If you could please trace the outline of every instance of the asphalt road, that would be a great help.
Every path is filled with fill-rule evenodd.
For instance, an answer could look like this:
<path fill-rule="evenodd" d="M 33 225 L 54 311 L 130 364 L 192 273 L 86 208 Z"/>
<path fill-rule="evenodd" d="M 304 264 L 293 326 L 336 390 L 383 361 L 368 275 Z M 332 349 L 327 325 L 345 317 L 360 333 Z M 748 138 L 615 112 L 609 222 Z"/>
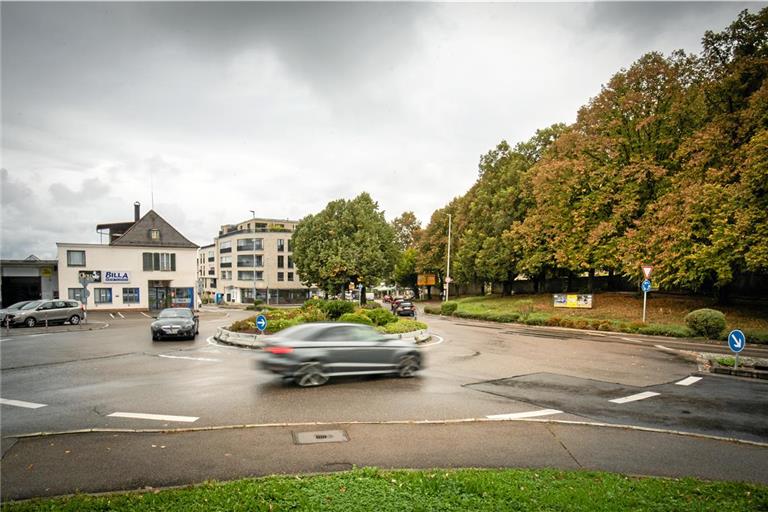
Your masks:
<path fill-rule="evenodd" d="M 103 322 L 98 330 L 68 329 L 55 333 L 15 329 L 0 336 L 3 457 L 3 499 L 66 492 L 76 489 L 103 490 L 199 481 L 197 472 L 179 468 L 167 475 L 155 470 L 143 480 L 129 477 L 145 465 L 134 456 L 126 461 L 139 466 L 100 475 L 88 486 L 88 470 L 72 471 L 71 480 L 56 480 L 72 462 L 65 455 L 45 449 L 52 437 L 22 438 L 23 434 L 91 429 L 140 430 L 187 429 L 242 425 L 287 424 L 287 430 L 316 422 L 340 425 L 368 424 L 370 430 L 380 422 L 445 421 L 477 419 L 476 429 L 488 429 L 488 420 L 521 417 L 563 421 L 594 422 L 671 430 L 768 443 L 768 382 L 698 373 L 698 365 L 654 345 L 694 347 L 683 342 L 561 330 L 503 326 L 427 317 L 435 343 L 425 349 L 427 368 L 416 378 L 348 378 L 336 380 L 321 388 L 301 389 L 254 368 L 260 353 L 212 343 L 214 329 L 246 315 L 237 311 L 203 311 L 197 341 L 151 342 L 148 318 L 139 314 L 89 319 Z M 465 454 L 455 460 L 482 466 L 484 453 L 490 466 L 502 465 L 487 448 L 473 447 L 477 434 L 431 447 L 442 452 L 431 459 L 438 465 L 453 466 L 451 454 Z M 581 427 L 577 444 L 592 446 L 589 457 L 605 462 L 594 466 L 613 470 L 612 458 L 600 452 L 600 437 L 612 437 L 612 451 L 624 441 L 628 450 L 638 432 Z M 220 447 L 239 436 L 228 430 L 208 432 L 203 443 L 177 432 L 175 440 L 188 439 L 174 447 L 178 460 L 217 457 L 205 448 Z M 105 448 L 118 449 L 121 441 L 149 448 L 125 432 L 117 440 L 105 434 L 56 437 L 78 443 L 78 454 L 96 464 Z M 290 470 L 295 467 L 267 461 L 261 453 L 262 466 L 249 463 L 245 472 L 211 462 L 212 475 L 223 478 Z M 732 453 L 750 453 L 749 480 L 768 482 L 768 458 L 764 447 L 744 444 Z M 643 452 L 627 458 L 625 470 L 668 475 L 688 474 L 683 460 L 666 460 L 655 467 L 637 463 Z M 381 455 L 387 450 L 378 440 L 357 447 L 362 451 L 339 460 L 396 467 L 398 457 L 365 459 L 365 451 L 375 446 Z M 695 453 L 727 452 L 714 441 L 693 437 L 685 441 Z M 390 447 L 392 453 L 401 453 L 402 467 L 424 467 L 400 447 Z M 298 471 L 314 471 L 333 460 L 308 458 Z M 543 445 L 527 444 L 532 460 L 537 460 Z M 701 476 L 729 478 L 729 474 L 692 472 Z M 507 465 L 526 465 L 513 456 Z M 256 426 L 241 437 L 266 430 Z M 35 466 L 34 478 L 22 469 Z M 500 443 L 505 435 L 494 429 Z M 666 438 L 659 447 L 673 442 Z"/>

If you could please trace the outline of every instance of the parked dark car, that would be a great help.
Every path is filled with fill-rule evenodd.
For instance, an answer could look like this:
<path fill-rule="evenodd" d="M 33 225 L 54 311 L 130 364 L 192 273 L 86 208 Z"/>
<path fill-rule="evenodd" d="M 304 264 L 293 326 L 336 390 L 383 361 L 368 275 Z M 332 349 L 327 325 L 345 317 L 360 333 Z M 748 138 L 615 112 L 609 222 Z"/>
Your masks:
<path fill-rule="evenodd" d="M 10 314 L 15 314 L 15 312 L 19 310 L 24 306 L 33 301 L 22 301 L 13 304 L 4 309 L 0 309 L 0 322 L 5 326 L 6 316 Z"/>
<path fill-rule="evenodd" d="M 415 318 L 416 316 L 416 307 L 412 302 L 402 301 L 398 305 L 394 313 L 398 316 L 409 316 Z"/>
<path fill-rule="evenodd" d="M 6 318 L 11 325 L 24 325 L 28 327 L 35 327 L 36 325 L 55 324 L 68 322 L 73 325 L 79 324 L 82 320 L 84 316 L 83 307 L 79 301 L 54 299 L 52 300 L 38 300 L 29 302 L 17 310 L 6 313 Z"/>
<path fill-rule="evenodd" d="M 156 320 L 151 323 L 151 333 L 153 341 L 170 338 L 178 338 L 195 339 L 199 329 L 199 319 L 190 308 L 165 308 L 157 315 Z"/>
<path fill-rule="evenodd" d="M 302 387 L 319 386 L 325 384 L 330 377 L 377 374 L 395 374 L 401 377 L 411 377 L 424 366 L 424 356 L 414 342 L 384 336 L 369 326 L 347 323 L 311 323 L 300 325 L 283 330 L 268 338 L 263 349 L 266 357 L 260 361 L 261 368 L 280 375 L 287 381 L 292 380 Z"/>

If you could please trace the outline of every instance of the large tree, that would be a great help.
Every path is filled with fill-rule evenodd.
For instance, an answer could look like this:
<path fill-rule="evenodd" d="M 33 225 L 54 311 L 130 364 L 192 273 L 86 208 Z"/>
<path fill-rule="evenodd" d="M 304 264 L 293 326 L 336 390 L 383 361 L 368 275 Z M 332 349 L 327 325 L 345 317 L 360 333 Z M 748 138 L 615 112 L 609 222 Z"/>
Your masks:
<path fill-rule="evenodd" d="M 362 285 L 362 301 L 365 302 L 365 287 L 374 286 L 390 275 L 397 257 L 397 248 L 394 231 L 386 221 L 376 202 L 365 192 L 351 200 L 340 199 L 331 202 L 319 213 L 307 216 L 299 222 L 293 235 L 294 258 L 301 281 L 306 284 L 315 284 L 329 293 L 343 292 L 349 284 Z"/>
<path fill-rule="evenodd" d="M 412 211 L 406 211 L 392 221 L 392 226 L 395 232 L 396 240 L 401 251 L 403 251 L 409 248 L 415 247 L 421 230 L 421 224 L 415 215 Z"/>

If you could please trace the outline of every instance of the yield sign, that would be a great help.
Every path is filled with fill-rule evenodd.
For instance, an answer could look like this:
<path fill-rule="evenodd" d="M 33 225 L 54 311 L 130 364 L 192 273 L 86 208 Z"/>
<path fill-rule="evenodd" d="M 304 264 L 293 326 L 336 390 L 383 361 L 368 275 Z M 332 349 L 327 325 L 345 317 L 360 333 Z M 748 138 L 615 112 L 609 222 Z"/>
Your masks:
<path fill-rule="evenodd" d="M 650 279 L 651 274 L 653 269 L 653 266 L 648 265 L 644 265 L 640 268 L 642 268 L 644 275 L 645 279 Z"/>

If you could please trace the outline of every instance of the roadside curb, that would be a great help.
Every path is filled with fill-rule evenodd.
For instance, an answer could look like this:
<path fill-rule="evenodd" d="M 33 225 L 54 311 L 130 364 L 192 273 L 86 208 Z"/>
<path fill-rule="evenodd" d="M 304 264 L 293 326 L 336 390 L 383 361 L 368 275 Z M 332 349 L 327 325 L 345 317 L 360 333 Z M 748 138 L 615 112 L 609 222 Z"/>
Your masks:
<path fill-rule="evenodd" d="M 238 347 L 259 350 L 264 347 L 263 335 L 251 334 L 244 334 L 235 332 L 222 328 L 217 328 L 216 333 L 212 338 L 221 343 Z M 426 343 L 432 339 L 432 335 L 425 330 L 419 330 L 406 333 L 402 333 L 390 336 L 397 336 L 397 339 L 404 339 L 413 338 L 417 345 Z"/>
<path fill-rule="evenodd" d="M 750 369 L 736 369 L 728 367 L 718 366 L 711 367 L 711 372 L 713 373 L 732 376 L 752 378 L 757 379 L 768 380 L 768 372 Z"/>
<path fill-rule="evenodd" d="M 0 333 L 9 337 L 9 338 L 33 336 L 37 336 L 45 334 L 52 334 L 74 332 L 79 332 L 101 330 L 108 328 L 111 325 L 107 322 L 101 322 L 98 321 L 87 324 L 79 324 L 76 326 L 69 326 L 69 328 L 65 329 L 46 328 L 42 327 L 35 329 L 44 329 L 39 332 L 26 332 L 18 334 L 11 334 L 9 329 L 3 328 Z"/>

